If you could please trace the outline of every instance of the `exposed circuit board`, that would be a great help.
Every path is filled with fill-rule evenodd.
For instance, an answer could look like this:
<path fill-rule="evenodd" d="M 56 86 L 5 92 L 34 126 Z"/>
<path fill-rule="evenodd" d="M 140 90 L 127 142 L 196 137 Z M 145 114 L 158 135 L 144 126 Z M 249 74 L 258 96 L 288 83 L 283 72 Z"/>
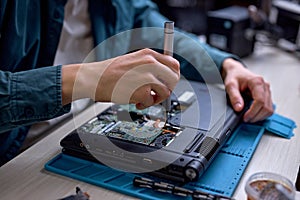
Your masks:
<path fill-rule="evenodd" d="M 120 139 L 151 146 L 155 146 L 160 148 L 168 145 L 182 132 L 182 128 L 171 126 L 165 123 L 164 118 L 164 111 L 162 107 L 158 106 L 153 106 L 147 109 L 143 110 L 139 110 L 135 109 L 135 105 L 114 105 L 107 110 L 96 117 L 92 119 L 80 127 L 77 131 L 87 133 L 102 135 L 107 137 Z"/>

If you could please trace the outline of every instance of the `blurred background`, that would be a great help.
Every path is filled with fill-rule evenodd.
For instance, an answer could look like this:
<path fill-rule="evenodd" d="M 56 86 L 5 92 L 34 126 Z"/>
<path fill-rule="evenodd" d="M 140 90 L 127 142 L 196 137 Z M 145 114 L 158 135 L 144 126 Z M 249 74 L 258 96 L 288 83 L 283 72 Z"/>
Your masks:
<path fill-rule="evenodd" d="M 175 22 L 176 26 L 182 29 L 196 34 L 200 36 L 205 36 L 206 42 L 213 46 L 226 51 L 245 57 L 253 53 L 256 41 L 266 45 L 272 45 L 299 56 L 300 42 L 300 32 L 299 28 L 300 20 L 300 0 L 162 0 L 152 0 L 158 5 L 160 12 Z"/>

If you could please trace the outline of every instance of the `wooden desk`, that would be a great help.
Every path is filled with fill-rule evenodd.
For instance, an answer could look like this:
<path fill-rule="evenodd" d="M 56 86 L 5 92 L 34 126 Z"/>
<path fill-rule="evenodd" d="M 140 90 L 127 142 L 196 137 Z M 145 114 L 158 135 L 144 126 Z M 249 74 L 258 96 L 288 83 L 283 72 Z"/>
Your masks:
<path fill-rule="evenodd" d="M 259 171 L 267 171 L 281 174 L 295 182 L 300 164 L 300 93 L 300 59 L 291 54 L 272 48 L 263 47 L 263 48 L 256 51 L 255 50 L 253 55 L 244 59 L 245 64 L 254 72 L 263 76 L 271 84 L 272 96 L 273 100 L 276 105 L 276 112 L 294 120 L 298 126 L 294 131 L 295 135 L 289 140 L 268 134 L 264 135 L 261 140 L 252 159 L 249 164 L 234 195 L 238 200 L 245 199 L 244 187 L 246 179 L 252 174 Z M 300 195 L 297 194 L 298 199 L 300 199 Z"/>
<path fill-rule="evenodd" d="M 93 200 L 98 199 L 134 199 L 131 197 L 127 196 L 82 182 L 62 176 L 54 174 L 44 170 L 44 164 L 56 155 L 61 151 L 59 144 L 60 139 L 69 131 L 76 126 L 79 119 L 84 121 L 88 119 L 87 115 L 93 115 L 95 110 L 91 109 L 85 112 L 85 116 L 77 116 L 75 121 L 69 121 L 63 126 L 58 128 L 51 134 L 39 142 L 5 165 L 0 168 L 0 198 L 3 200 L 17 200 L 21 199 L 40 200 L 54 200 L 75 193 L 75 187 L 78 186 L 84 191 L 88 192 Z M 244 59 L 249 68 L 255 72 L 264 76 L 266 80 L 270 82 L 273 93 L 272 94 L 273 99 L 277 107 L 276 112 L 292 119 L 300 126 L 300 63 L 298 59 L 292 55 L 273 48 L 264 48 L 258 50 L 251 56 Z M 300 127 L 294 130 L 295 136 L 289 140 L 268 134 L 264 135 L 235 192 L 234 197 L 238 200 L 246 199 L 244 188 L 246 179 L 252 174 L 259 171 L 267 171 L 279 173 L 285 176 L 294 182 L 297 176 L 298 168 L 300 164 Z M 103 110 L 102 106 L 98 106 L 97 111 Z M 297 195 L 300 200 L 300 194 Z"/>

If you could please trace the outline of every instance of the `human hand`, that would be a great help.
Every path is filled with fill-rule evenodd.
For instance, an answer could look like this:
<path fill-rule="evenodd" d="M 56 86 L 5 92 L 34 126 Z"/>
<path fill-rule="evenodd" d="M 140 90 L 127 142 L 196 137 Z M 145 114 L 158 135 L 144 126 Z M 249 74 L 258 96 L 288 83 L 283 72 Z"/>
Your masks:
<path fill-rule="evenodd" d="M 253 102 L 248 110 L 244 113 L 243 120 L 246 122 L 255 122 L 260 121 L 272 115 L 274 111 L 273 106 L 271 95 L 270 84 L 265 81 L 262 77 L 252 72 L 246 68 L 239 62 L 233 59 L 229 58 L 224 60 L 223 65 L 222 71 L 222 75 L 224 82 L 226 91 L 228 94 L 232 105 L 235 111 L 241 111 L 245 104 L 241 94 L 243 92 L 249 91 L 250 94 L 253 99 Z"/>
<path fill-rule="evenodd" d="M 86 98 L 91 98 L 96 101 L 107 102 L 111 102 L 123 104 L 131 103 L 136 104 L 137 109 L 143 109 L 163 101 L 169 96 L 179 80 L 180 76 L 180 71 L 179 62 L 170 56 L 164 55 L 149 49 L 143 49 L 138 51 L 103 61 L 91 63 L 82 64 L 76 73 L 76 81 L 74 82 L 73 99 Z"/>

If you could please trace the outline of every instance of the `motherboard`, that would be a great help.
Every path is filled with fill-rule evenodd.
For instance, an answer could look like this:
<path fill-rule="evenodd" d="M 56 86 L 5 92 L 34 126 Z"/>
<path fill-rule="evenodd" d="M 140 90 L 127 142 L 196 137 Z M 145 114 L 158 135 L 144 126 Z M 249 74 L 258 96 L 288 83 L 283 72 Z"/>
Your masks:
<path fill-rule="evenodd" d="M 183 128 L 169 125 L 166 121 L 165 110 L 161 105 L 153 106 L 149 108 L 142 110 L 135 109 L 135 105 L 128 104 L 130 105 L 114 105 L 108 109 L 92 119 L 76 130 L 80 133 L 88 133 L 101 135 L 109 138 L 113 138 L 132 142 L 150 146 L 154 146 L 160 148 L 168 145 L 182 132 Z"/>

